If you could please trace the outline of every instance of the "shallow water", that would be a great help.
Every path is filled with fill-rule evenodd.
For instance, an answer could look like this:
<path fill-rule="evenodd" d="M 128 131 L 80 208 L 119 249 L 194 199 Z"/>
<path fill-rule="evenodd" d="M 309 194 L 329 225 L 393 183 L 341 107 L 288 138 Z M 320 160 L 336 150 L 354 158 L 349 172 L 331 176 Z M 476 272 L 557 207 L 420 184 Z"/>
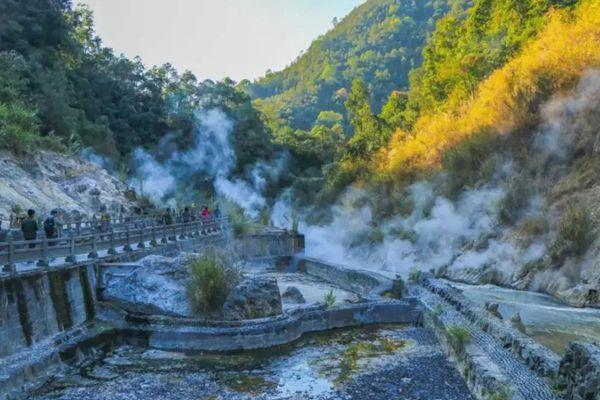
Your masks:
<path fill-rule="evenodd" d="M 419 399 L 442 398 L 450 400 L 471 399 L 464 383 L 445 358 L 441 349 L 430 333 L 418 327 L 390 325 L 331 331 L 327 333 L 307 335 L 292 344 L 264 350 L 229 353 L 205 353 L 183 354 L 125 346 L 117 349 L 99 361 L 53 380 L 36 398 L 47 399 L 138 399 L 143 398 L 227 400 L 266 399 L 377 399 L 386 400 L 390 398 Z"/>
<path fill-rule="evenodd" d="M 571 341 L 579 341 L 600 343 L 600 310 L 589 308 L 575 308 L 564 304 L 550 296 L 539 293 L 513 290 L 491 285 L 471 285 L 455 283 L 449 283 L 453 286 L 462 291 L 465 296 L 476 303 L 483 306 L 487 302 L 494 302 L 499 304 L 499 310 L 504 319 L 508 319 L 517 312 L 520 313 L 528 334 L 557 353 L 562 354 L 567 344 Z"/>

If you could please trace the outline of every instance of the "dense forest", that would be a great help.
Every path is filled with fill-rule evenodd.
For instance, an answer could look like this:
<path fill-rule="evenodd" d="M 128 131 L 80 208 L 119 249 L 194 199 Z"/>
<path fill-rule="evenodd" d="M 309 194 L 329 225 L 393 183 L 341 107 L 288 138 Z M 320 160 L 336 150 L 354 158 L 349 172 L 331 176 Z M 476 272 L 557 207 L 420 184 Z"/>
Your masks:
<path fill-rule="evenodd" d="M 429 33 L 434 29 L 436 20 L 446 14 L 450 7 L 449 3 L 454 3 L 454 8 L 463 9 L 465 2 L 441 0 L 418 1 L 410 0 L 370 0 L 355 9 L 343 20 L 334 22 L 334 28 L 314 41 L 308 50 L 302 54 L 287 68 L 279 72 L 268 72 L 265 77 L 255 82 L 242 82 L 242 86 L 256 99 L 259 106 L 268 117 L 272 127 L 288 126 L 294 129 L 312 129 L 321 111 L 331 111 L 346 115 L 344 104 L 353 80 L 359 79 L 366 84 L 374 111 L 379 111 L 392 92 L 408 90 L 409 72 L 422 63 L 422 48 Z"/>
<path fill-rule="evenodd" d="M 74 7 L 69 0 L 2 0 L 0 4 L 0 145 L 18 153 L 28 153 L 39 147 L 71 152 L 75 154 L 87 148 L 120 164 L 126 169 L 131 152 L 139 146 L 153 151 L 167 132 L 172 140 L 166 151 L 189 147 L 194 141 L 195 112 L 200 107 L 222 109 L 233 121 L 238 174 L 258 159 L 268 158 L 271 153 L 270 132 L 263 122 L 260 113 L 254 109 L 248 96 L 236 88 L 233 81 L 226 79 L 220 82 L 200 81 L 189 71 L 180 73 L 170 64 L 148 68 L 137 58 L 132 60 L 116 54 L 109 48 L 103 46 L 101 40 L 94 32 L 93 15 L 89 9 L 81 5 Z M 159 158 L 169 155 L 157 153 Z"/>
<path fill-rule="evenodd" d="M 41 147 L 77 154 L 86 148 L 114 161 L 126 175 L 133 151 L 140 147 L 153 153 L 158 161 L 168 159 L 170 153 L 193 146 L 198 109 L 220 108 L 232 120 L 236 165 L 231 174 L 245 177 L 255 164 L 288 153 L 287 165 L 268 197 L 271 204 L 281 191 L 290 188 L 298 206 L 330 204 L 352 182 L 386 193 L 440 167 L 457 170 L 479 168 L 482 161 L 467 154 L 493 135 L 536 123 L 538 105 L 555 92 L 571 87 L 586 68 L 597 63 L 597 51 L 592 47 L 598 0 L 499 0 L 449 1 L 368 0 L 311 45 L 309 49 L 283 71 L 270 73 L 254 82 L 200 80 L 188 71 L 180 72 L 172 65 L 146 67 L 140 59 L 128 59 L 104 46 L 94 31 L 92 12 L 84 6 L 73 6 L 70 0 L 3 0 L 0 4 L 0 146 L 23 155 Z M 561 53 L 569 53 L 569 63 L 561 62 Z"/>

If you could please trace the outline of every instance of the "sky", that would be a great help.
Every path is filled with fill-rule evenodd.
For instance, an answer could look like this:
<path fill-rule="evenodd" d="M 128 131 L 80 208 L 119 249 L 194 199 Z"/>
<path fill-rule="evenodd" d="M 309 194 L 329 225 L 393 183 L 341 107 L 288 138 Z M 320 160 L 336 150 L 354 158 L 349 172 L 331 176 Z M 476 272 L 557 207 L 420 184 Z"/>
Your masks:
<path fill-rule="evenodd" d="M 80 0 L 76 1 L 89 5 L 94 12 L 96 30 L 105 45 L 129 57 L 140 56 L 147 66 L 158 65 L 169 62 L 180 71 L 190 69 L 200 80 L 209 78 L 216 80 L 229 77 L 237 81 L 244 79 L 254 79 L 264 75 L 268 69 L 276 71 L 288 65 L 320 35 L 332 28 L 333 17 L 341 18 L 366 0 Z"/>

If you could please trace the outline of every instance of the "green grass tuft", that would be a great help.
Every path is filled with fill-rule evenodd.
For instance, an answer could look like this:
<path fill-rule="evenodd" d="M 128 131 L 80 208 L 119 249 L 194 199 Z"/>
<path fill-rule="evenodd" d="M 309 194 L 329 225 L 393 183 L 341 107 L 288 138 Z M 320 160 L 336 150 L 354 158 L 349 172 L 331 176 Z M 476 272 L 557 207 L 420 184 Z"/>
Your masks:
<path fill-rule="evenodd" d="M 220 310 L 222 307 L 231 289 L 239 282 L 240 276 L 240 272 L 236 269 L 227 265 L 226 257 L 221 253 L 214 251 L 209 251 L 201 257 L 191 262 L 190 269 L 191 279 L 188 285 L 187 292 L 193 311 L 197 313 L 204 314 Z"/>

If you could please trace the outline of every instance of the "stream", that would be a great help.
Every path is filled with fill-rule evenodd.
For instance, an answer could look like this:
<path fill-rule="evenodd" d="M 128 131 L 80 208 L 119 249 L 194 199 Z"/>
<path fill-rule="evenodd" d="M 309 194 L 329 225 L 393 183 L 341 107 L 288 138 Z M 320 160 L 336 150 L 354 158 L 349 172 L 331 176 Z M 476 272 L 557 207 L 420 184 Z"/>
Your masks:
<path fill-rule="evenodd" d="M 552 297 L 541 293 L 508 289 L 492 285 L 472 285 L 449 282 L 449 284 L 462 291 L 466 298 L 482 306 L 487 302 L 499 303 L 499 310 L 505 320 L 519 312 L 529 335 L 555 352 L 560 355 L 564 353 L 565 348 L 570 341 L 578 341 L 600 343 L 600 309 L 584 308 L 576 308 L 566 305 Z"/>

